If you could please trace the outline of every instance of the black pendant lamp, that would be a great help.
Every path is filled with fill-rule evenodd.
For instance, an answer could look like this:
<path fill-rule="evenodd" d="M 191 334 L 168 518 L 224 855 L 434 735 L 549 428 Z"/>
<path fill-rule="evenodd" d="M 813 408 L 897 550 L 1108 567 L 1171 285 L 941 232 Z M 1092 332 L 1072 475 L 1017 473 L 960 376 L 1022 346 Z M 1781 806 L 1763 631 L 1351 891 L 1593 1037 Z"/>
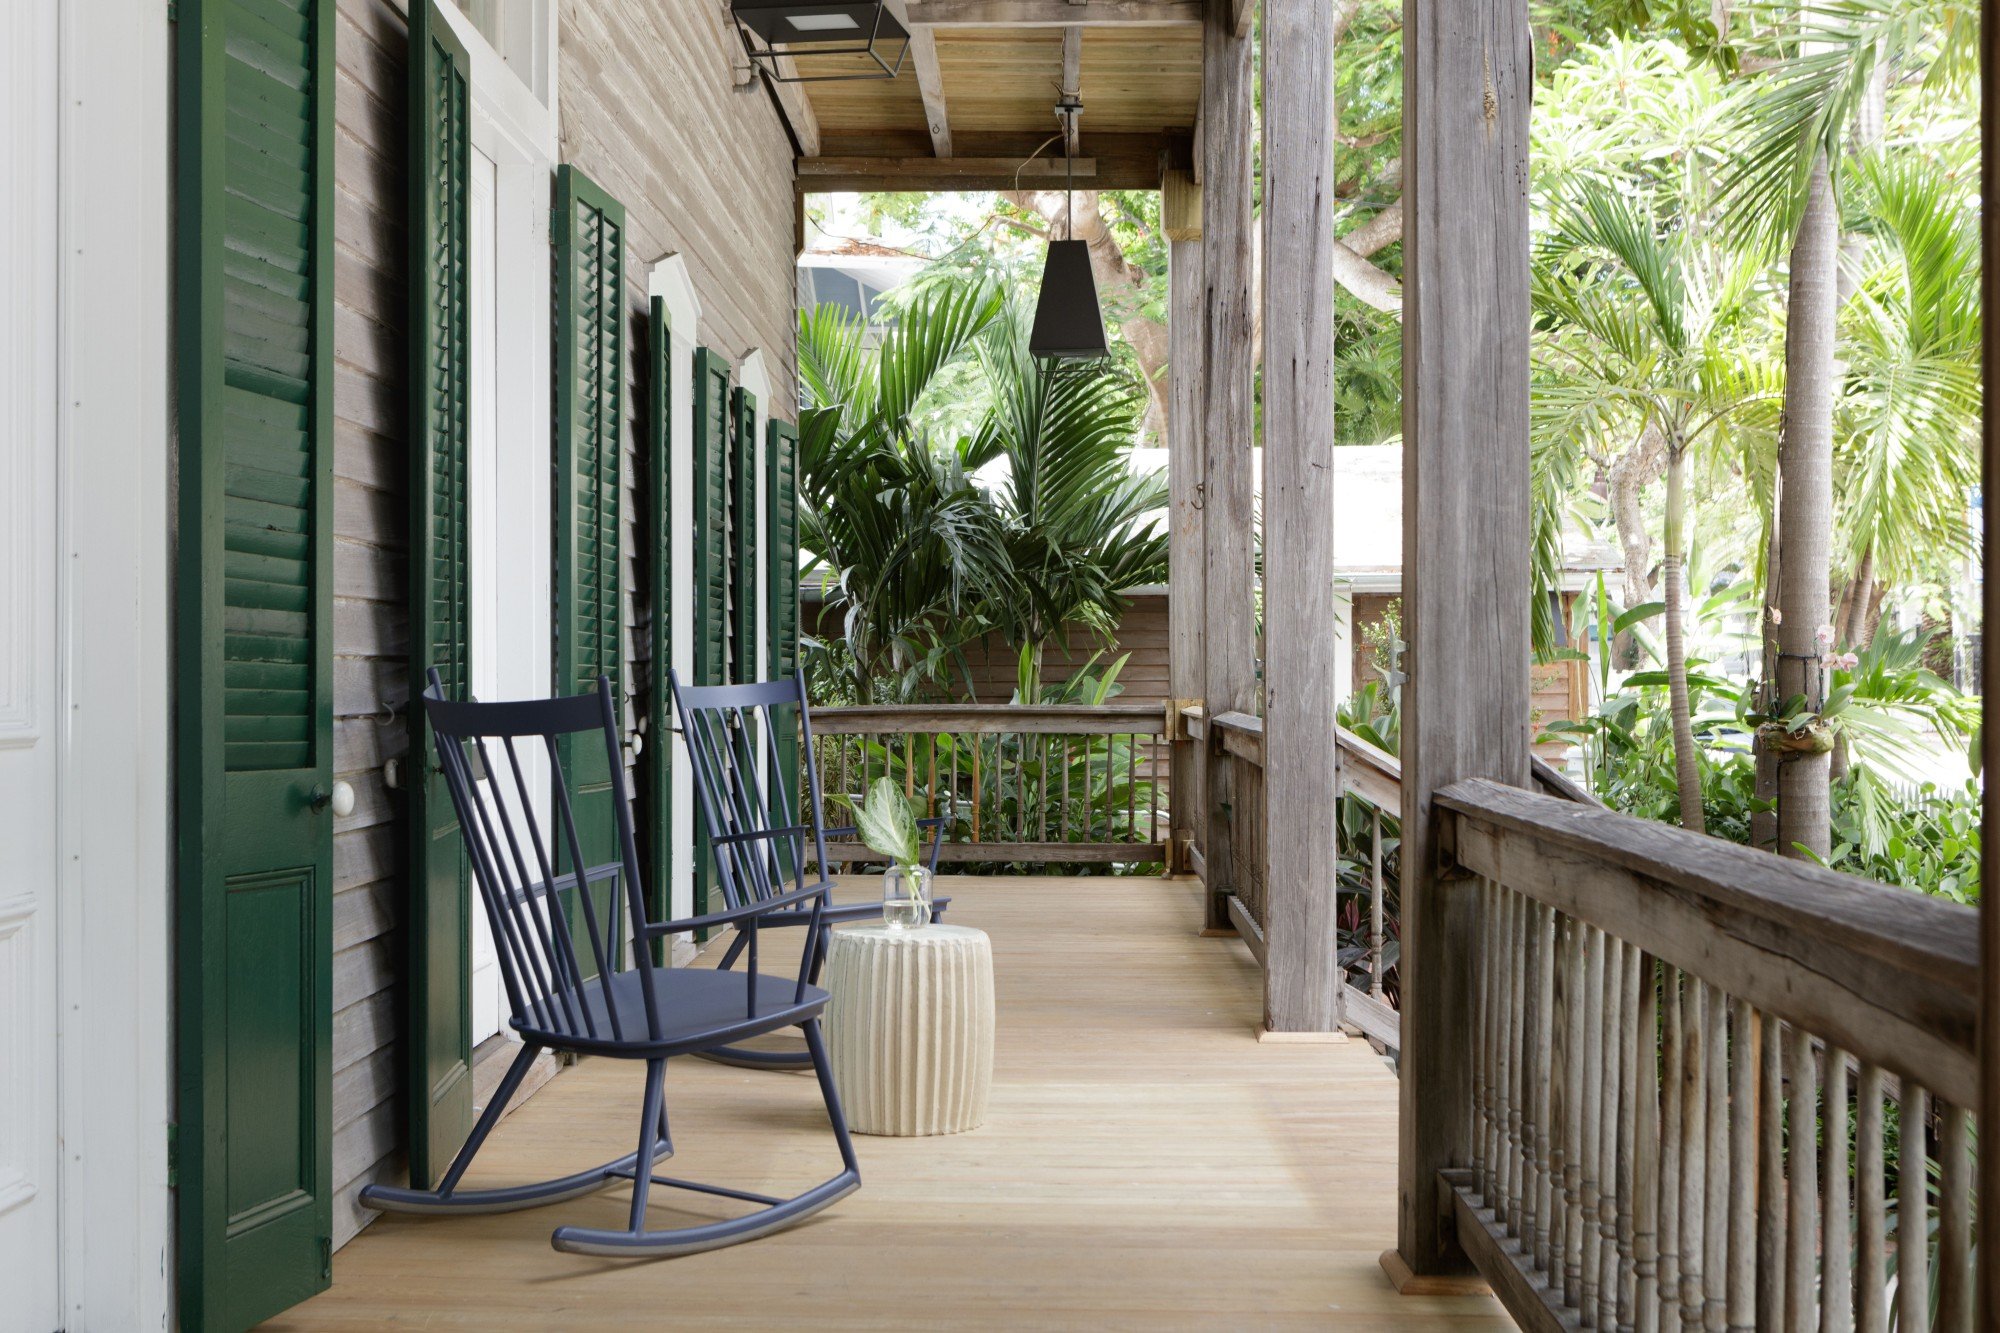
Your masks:
<path fill-rule="evenodd" d="M 910 33 L 882 0 L 731 0 L 730 10 L 747 56 L 775 82 L 792 83 L 897 78 L 908 54 Z M 790 73 L 780 67 L 783 59 L 791 60 Z M 884 52 L 895 51 L 893 64 Z"/>
<path fill-rule="evenodd" d="M 1073 238 L 1073 163 L 1070 146 L 1075 137 L 1075 119 L 1082 109 L 1079 101 L 1067 96 L 1055 109 L 1063 127 L 1066 186 L 1064 239 L 1050 241 L 1029 344 L 1031 355 L 1042 359 L 1067 362 L 1107 359 L 1110 354 L 1086 242 Z"/>

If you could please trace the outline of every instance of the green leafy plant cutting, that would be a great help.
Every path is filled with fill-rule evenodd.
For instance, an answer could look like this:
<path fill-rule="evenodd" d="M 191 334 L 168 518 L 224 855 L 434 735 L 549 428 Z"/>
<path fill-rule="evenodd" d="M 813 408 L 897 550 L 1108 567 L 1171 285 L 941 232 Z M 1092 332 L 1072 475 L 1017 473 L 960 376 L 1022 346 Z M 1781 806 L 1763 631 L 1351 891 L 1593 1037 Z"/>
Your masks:
<path fill-rule="evenodd" d="M 884 776 L 876 780 L 870 787 L 864 803 L 856 811 L 856 825 L 862 841 L 872 850 L 906 869 L 916 869 L 920 859 L 920 841 L 916 817 L 908 801 L 891 777 Z"/>

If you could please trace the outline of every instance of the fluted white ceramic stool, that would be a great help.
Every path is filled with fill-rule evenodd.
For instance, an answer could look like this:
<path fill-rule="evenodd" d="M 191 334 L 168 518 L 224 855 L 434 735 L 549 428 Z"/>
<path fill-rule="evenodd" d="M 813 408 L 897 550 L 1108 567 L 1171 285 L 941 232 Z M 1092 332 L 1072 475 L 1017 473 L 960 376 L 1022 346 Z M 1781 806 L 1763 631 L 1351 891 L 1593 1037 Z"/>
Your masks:
<path fill-rule="evenodd" d="M 822 983 L 831 995 L 824 1024 L 833 1074 L 852 1130 L 871 1135 L 918 1136 L 963 1132 L 983 1124 L 990 1089 L 994 1035 L 994 995 L 990 943 L 984 931 L 955 925 L 933 925 L 914 930 L 893 930 L 883 926 L 851 927 L 834 931 Z"/>

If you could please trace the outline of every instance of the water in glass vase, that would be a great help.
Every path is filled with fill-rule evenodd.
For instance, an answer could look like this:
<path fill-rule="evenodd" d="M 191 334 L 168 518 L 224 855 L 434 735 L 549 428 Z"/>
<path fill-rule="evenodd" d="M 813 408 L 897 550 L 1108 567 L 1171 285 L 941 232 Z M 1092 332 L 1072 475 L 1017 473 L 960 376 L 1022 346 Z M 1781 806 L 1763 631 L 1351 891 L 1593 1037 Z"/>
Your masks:
<path fill-rule="evenodd" d="M 886 926 L 894 930 L 921 928 L 929 924 L 931 911 L 930 872 L 920 867 L 897 867 L 889 869 L 884 875 L 883 892 L 883 919 Z"/>

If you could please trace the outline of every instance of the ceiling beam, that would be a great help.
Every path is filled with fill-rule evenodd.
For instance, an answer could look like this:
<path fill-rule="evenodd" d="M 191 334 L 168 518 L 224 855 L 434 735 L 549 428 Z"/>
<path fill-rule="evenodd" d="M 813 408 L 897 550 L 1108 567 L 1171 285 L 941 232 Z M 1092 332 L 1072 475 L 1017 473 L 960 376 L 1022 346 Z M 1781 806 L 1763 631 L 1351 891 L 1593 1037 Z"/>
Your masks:
<path fill-rule="evenodd" d="M 950 159 L 953 153 L 946 98 L 934 38 L 929 29 L 913 26 L 910 30 L 909 51 L 925 111 L 926 122 L 935 158 Z"/>
<path fill-rule="evenodd" d="M 1063 31 L 1062 65 L 1060 88 L 1063 101 L 1080 100 L 1081 67 L 1083 32 L 1081 27 L 1071 26 Z M 1073 156 L 1081 154 L 1079 117 L 1073 116 L 1067 119 L 1068 138 L 1066 151 Z M 1076 5 L 1080 0 L 1071 0 Z"/>
<path fill-rule="evenodd" d="M 911 23 L 933 27 L 1069 27 L 1077 25 L 1100 26 L 1176 26 L 1199 25 L 1202 20 L 1201 0 L 1073 0 L 920 0 L 908 0 L 907 9 Z"/>

